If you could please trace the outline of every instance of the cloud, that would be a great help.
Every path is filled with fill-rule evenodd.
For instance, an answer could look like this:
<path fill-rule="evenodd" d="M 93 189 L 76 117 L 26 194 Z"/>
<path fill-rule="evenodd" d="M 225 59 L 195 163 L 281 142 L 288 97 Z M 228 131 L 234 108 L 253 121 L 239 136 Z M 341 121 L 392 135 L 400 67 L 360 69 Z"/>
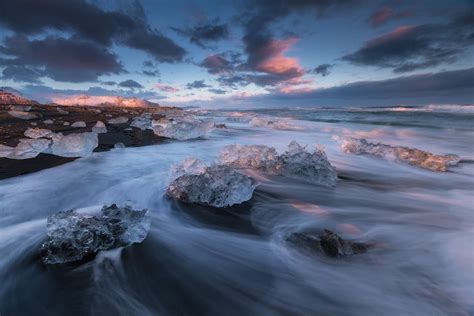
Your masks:
<path fill-rule="evenodd" d="M 159 70 L 143 70 L 141 73 L 147 76 L 154 77 L 159 77 L 160 75 L 160 74 Z"/>
<path fill-rule="evenodd" d="M 88 1 L 80 0 L 59 1 L 53 0 L 38 1 L 34 0 L 17 0 L 13 1 L 0 1 L 0 24 L 20 35 L 35 35 L 52 29 L 73 34 L 73 39 L 80 38 L 109 48 L 114 43 L 124 45 L 147 52 L 159 62 L 173 62 L 182 61 L 186 51 L 169 38 L 154 29 L 149 25 L 140 3 L 136 1 L 125 11 L 117 11 L 105 10 Z"/>
<path fill-rule="evenodd" d="M 46 76 L 58 81 L 75 82 L 96 81 L 100 75 L 118 74 L 124 72 L 123 68 L 115 55 L 103 47 L 93 42 L 72 38 L 67 39 L 61 37 L 49 36 L 43 39 L 33 40 L 29 40 L 23 36 L 12 36 L 5 39 L 4 46 L 0 46 L 0 53 L 1 53 L 11 58 L 0 60 L 0 65 L 26 67 L 39 75 Z"/>
<path fill-rule="evenodd" d="M 472 93 L 472 88 L 474 85 L 474 68 L 467 69 L 407 76 L 384 80 L 376 81 L 362 81 L 334 87 L 322 89 L 314 89 L 311 91 L 297 91 L 288 94 L 282 93 L 278 93 L 264 96 L 254 99 L 268 102 L 269 100 L 277 102 L 280 101 L 284 104 L 291 102 L 296 105 L 394 105 L 402 103 L 416 104 L 439 103 L 474 103 L 474 97 Z"/>
<path fill-rule="evenodd" d="M 222 89 L 218 89 L 212 88 L 207 90 L 209 91 L 209 92 L 220 95 L 224 94 L 228 91 Z"/>
<path fill-rule="evenodd" d="M 229 76 L 222 76 L 218 78 L 217 79 L 217 80 L 221 86 L 229 87 L 232 88 L 236 88 L 239 86 L 244 86 L 250 84 L 250 83 L 244 76 L 240 75 L 231 75 Z"/>
<path fill-rule="evenodd" d="M 38 69 L 25 66 L 17 65 L 9 65 L 4 68 L 2 72 L 2 76 L 0 78 L 6 80 L 10 80 L 18 82 L 41 83 L 40 79 L 44 74 L 44 72 Z"/>
<path fill-rule="evenodd" d="M 179 91 L 181 89 L 172 86 L 159 83 L 156 83 L 155 86 L 158 90 L 166 92 L 174 93 Z"/>
<path fill-rule="evenodd" d="M 205 84 L 204 80 L 197 80 L 190 83 L 186 84 L 186 87 L 189 89 L 198 89 L 210 87 L 212 86 Z"/>
<path fill-rule="evenodd" d="M 322 64 L 318 66 L 312 71 L 316 74 L 318 74 L 324 77 L 330 74 L 330 69 L 334 66 L 330 64 Z"/>
<path fill-rule="evenodd" d="M 189 37 L 189 41 L 205 49 L 209 43 L 218 41 L 227 38 L 229 34 L 228 28 L 227 24 L 220 24 L 216 21 L 209 23 L 205 24 L 197 25 L 191 28 L 187 28 L 183 29 L 179 28 L 171 28 L 179 34 Z"/>
<path fill-rule="evenodd" d="M 377 37 L 369 41 L 362 47 L 358 50 L 350 54 L 343 56 L 342 59 L 356 65 L 375 66 L 383 68 L 391 68 L 395 72 L 407 72 L 453 62 L 457 60 L 474 41 L 474 35 L 472 31 L 472 25 L 474 22 L 474 14 L 470 13 L 464 13 L 453 18 L 452 21 L 446 24 L 426 24 L 415 26 L 406 25 L 399 27 L 392 31 Z"/>
<path fill-rule="evenodd" d="M 392 8 L 388 6 L 385 6 L 378 9 L 370 15 L 368 19 L 367 20 L 370 25 L 374 27 L 378 27 L 384 24 L 393 19 L 399 19 L 408 17 L 413 15 L 413 12 L 406 10 L 397 12 Z"/>
<path fill-rule="evenodd" d="M 136 88 L 140 89 L 144 87 L 143 86 L 137 82 L 133 80 L 130 79 L 128 80 L 123 81 L 118 84 L 120 87 L 131 88 Z"/>
<path fill-rule="evenodd" d="M 225 52 L 225 53 L 210 55 L 205 58 L 199 65 L 204 68 L 207 69 L 208 73 L 213 74 L 227 74 L 235 71 L 237 66 L 241 63 L 240 54 L 232 52 Z"/>

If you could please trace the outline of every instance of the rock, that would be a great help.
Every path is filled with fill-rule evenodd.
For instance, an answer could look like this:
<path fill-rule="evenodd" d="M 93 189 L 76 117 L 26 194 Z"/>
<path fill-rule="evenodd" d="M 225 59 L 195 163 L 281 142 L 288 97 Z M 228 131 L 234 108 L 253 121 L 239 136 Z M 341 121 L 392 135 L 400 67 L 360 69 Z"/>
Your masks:
<path fill-rule="evenodd" d="M 69 134 L 65 136 L 56 133 L 57 138 L 53 138 L 53 143 L 50 149 L 49 153 L 59 156 L 64 157 L 82 157 L 89 156 L 98 145 L 98 137 L 97 133 L 91 132 L 85 133 L 77 133 Z"/>
<path fill-rule="evenodd" d="M 251 178 L 238 172 L 227 166 L 214 166 L 204 168 L 202 172 L 197 174 L 184 174 L 172 181 L 167 190 L 167 195 L 172 198 L 188 203 L 194 203 L 216 207 L 220 208 L 242 203 L 251 199 L 253 192 L 255 188 L 255 184 Z"/>
<path fill-rule="evenodd" d="M 205 121 L 189 117 L 179 117 L 181 118 L 166 119 L 162 119 L 158 121 L 152 121 L 154 133 L 158 136 L 174 139 L 181 140 L 185 140 L 197 138 L 206 136 L 209 131 L 213 129 L 213 124 Z"/>
<path fill-rule="evenodd" d="M 151 223 L 147 210 L 136 211 L 128 207 L 119 207 L 114 204 L 110 206 L 105 206 L 98 212 L 92 212 L 89 210 L 71 210 L 56 213 L 48 217 L 47 224 L 47 229 L 48 239 L 41 245 L 40 256 L 43 263 L 48 265 L 75 262 L 89 259 L 96 255 L 99 251 L 112 249 L 142 242 L 146 237 Z"/>
<path fill-rule="evenodd" d="M 214 124 L 214 127 L 220 129 L 227 129 L 227 128 L 226 124 L 222 123 L 220 124 Z"/>
<path fill-rule="evenodd" d="M 25 136 L 31 138 L 35 139 L 44 137 L 48 138 L 48 135 L 54 134 L 53 133 L 52 131 L 48 129 L 34 128 L 28 128 L 24 133 Z"/>
<path fill-rule="evenodd" d="M 92 132 L 99 133 L 107 133 L 107 129 L 105 125 L 102 121 L 97 121 L 95 125 L 92 128 Z"/>
<path fill-rule="evenodd" d="M 379 143 L 371 143 L 364 139 L 347 138 L 342 141 L 341 146 L 342 150 L 346 153 L 350 153 L 359 155 L 364 154 L 372 155 L 378 157 L 389 160 L 402 162 L 433 171 L 447 171 L 449 166 L 454 166 L 460 162 L 460 156 L 450 154 L 446 155 L 435 155 L 431 153 L 417 149 L 400 146 L 392 146 Z"/>
<path fill-rule="evenodd" d="M 338 258 L 364 253 L 368 251 L 369 245 L 365 243 L 351 241 L 345 240 L 330 230 L 324 229 L 321 234 L 311 233 L 313 232 L 305 233 L 297 232 L 293 233 L 286 238 L 287 241 L 297 246 L 313 252 L 322 253 L 329 257 Z"/>
<path fill-rule="evenodd" d="M 48 124 L 49 125 L 54 124 L 54 121 L 52 119 L 48 119 L 43 121 L 44 124 Z"/>
<path fill-rule="evenodd" d="M 78 121 L 74 122 L 71 126 L 71 127 L 76 128 L 85 128 L 87 126 L 85 122 L 83 121 Z"/>
<path fill-rule="evenodd" d="M 39 117 L 37 114 L 26 112 L 21 111 L 17 111 L 13 110 L 14 111 L 8 111 L 8 114 L 16 118 L 22 119 L 25 120 L 37 119 Z"/>
<path fill-rule="evenodd" d="M 124 124 L 128 122 L 130 120 L 126 117 L 116 117 L 118 118 L 113 118 L 108 120 L 108 123 L 111 124 L 117 125 L 120 124 Z"/>
<path fill-rule="evenodd" d="M 9 108 L 10 110 L 15 111 L 29 112 L 32 108 L 32 106 L 20 105 L 11 105 Z"/>
<path fill-rule="evenodd" d="M 318 148 L 312 152 L 307 151 L 306 148 L 300 145 L 293 140 L 288 147 L 289 150 L 279 156 L 274 148 L 262 145 L 232 145 L 224 147 L 220 155 L 220 161 L 227 165 L 237 168 L 252 168 L 261 170 L 267 172 L 285 176 L 291 178 L 302 180 L 307 182 L 329 186 L 336 185 L 337 173 L 328 160 L 324 150 Z"/>

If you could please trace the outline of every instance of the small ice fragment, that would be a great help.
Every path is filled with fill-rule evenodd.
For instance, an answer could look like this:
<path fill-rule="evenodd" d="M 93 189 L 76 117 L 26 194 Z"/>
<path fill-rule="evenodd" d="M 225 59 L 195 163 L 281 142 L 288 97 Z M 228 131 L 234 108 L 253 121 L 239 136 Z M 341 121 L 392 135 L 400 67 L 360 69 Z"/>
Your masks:
<path fill-rule="evenodd" d="M 51 125 L 49 124 L 54 124 L 54 121 L 51 119 L 46 119 L 48 120 L 44 120 L 43 123 L 46 124 Z"/>
<path fill-rule="evenodd" d="M 53 133 L 52 131 L 48 129 L 34 128 L 28 128 L 24 133 L 25 136 L 31 138 L 35 139 L 44 137 L 48 138 L 48 135 L 50 135 Z"/>
<path fill-rule="evenodd" d="M 48 217 L 47 224 L 47 230 L 48 238 L 41 246 L 40 253 L 41 259 L 44 264 L 59 264 L 84 260 L 94 256 L 101 250 L 107 250 L 142 242 L 146 237 L 151 223 L 147 210 L 133 210 L 129 206 L 119 207 L 114 204 L 110 206 L 104 206 L 99 213 L 90 211 L 90 208 L 86 209 L 64 211 L 56 213 Z"/>
<path fill-rule="evenodd" d="M 366 154 L 371 155 L 385 159 L 394 161 L 398 161 L 433 171 L 439 171 L 443 172 L 447 171 L 449 166 L 457 165 L 460 161 L 460 157 L 452 154 L 444 155 L 437 155 L 414 148 L 410 148 L 401 146 L 394 146 L 378 143 L 371 143 L 364 139 L 347 138 L 342 141 L 341 146 L 342 150 L 346 153 L 358 154 Z"/>
<path fill-rule="evenodd" d="M 119 124 L 123 124 L 127 123 L 129 119 L 126 117 L 117 117 L 115 118 L 109 119 L 108 122 L 109 124 L 113 124 L 117 125 Z"/>
<path fill-rule="evenodd" d="M 85 133 L 75 133 L 64 136 L 61 135 L 55 139 L 53 139 L 53 143 L 50 150 L 53 155 L 64 157 L 84 157 L 90 155 L 93 151 L 98 145 L 98 137 L 97 133 L 91 132 Z"/>
<path fill-rule="evenodd" d="M 86 127 L 86 123 L 83 121 L 78 121 L 74 122 L 72 125 L 71 123 L 71 127 L 76 128 L 82 128 Z"/>
<path fill-rule="evenodd" d="M 97 121 L 95 125 L 92 128 L 92 132 L 99 133 L 107 133 L 107 129 L 105 125 L 102 121 Z"/>
<path fill-rule="evenodd" d="M 114 144 L 114 148 L 117 149 L 122 149 L 126 147 L 123 143 L 119 142 L 119 143 Z"/>
<path fill-rule="evenodd" d="M 147 115 L 143 114 L 143 115 L 135 117 L 134 117 L 132 122 L 129 127 L 133 127 L 138 128 L 142 130 L 151 129 L 153 128 L 152 124 L 152 120 L 150 115 Z"/>
<path fill-rule="evenodd" d="M 9 114 L 14 117 L 25 120 L 37 119 L 39 117 L 36 114 L 22 111 L 8 111 L 8 115 Z"/>
<path fill-rule="evenodd" d="M 213 125 L 212 123 L 197 119 L 188 117 L 179 117 L 181 118 L 162 119 L 158 121 L 153 121 L 153 129 L 154 133 L 158 136 L 180 140 L 185 140 L 197 138 L 206 136 L 209 131 L 213 129 Z"/>
<path fill-rule="evenodd" d="M 69 126 L 70 124 L 70 123 L 66 121 L 62 124 L 65 126 Z"/>
<path fill-rule="evenodd" d="M 253 192 L 255 188 L 255 184 L 251 178 L 236 171 L 230 167 L 222 165 L 223 166 L 214 166 L 205 168 L 204 172 L 197 174 L 185 174 L 172 181 L 167 190 L 167 196 L 189 203 L 194 203 L 216 207 L 220 208 L 242 203 L 251 199 Z"/>
<path fill-rule="evenodd" d="M 65 115 L 69 114 L 69 112 L 65 110 L 61 109 L 63 108 L 57 107 L 57 110 L 60 114 Z"/>
<path fill-rule="evenodd" d="M 15 111 L 29 112 L 31 110 L 32 106 L 18 105 L 11 105 L 9 108 L 10 110 Z"/>
<path fill-rule="evenodd" d="M 39 154 L 47 150 L 51 144 L 51 140 L 43 139 L 21 139 L 19 144 L 15 147 L 2 146 L 0 149 L 0 157 L 3 157 L 13 159 L 26 159 L 35 158 Z"/>

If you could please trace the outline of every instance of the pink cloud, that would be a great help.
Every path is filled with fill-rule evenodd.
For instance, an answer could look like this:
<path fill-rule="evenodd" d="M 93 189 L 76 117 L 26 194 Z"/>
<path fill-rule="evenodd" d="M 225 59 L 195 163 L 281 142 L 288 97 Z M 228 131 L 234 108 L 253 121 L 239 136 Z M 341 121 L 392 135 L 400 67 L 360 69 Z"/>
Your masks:
<path fill-rule="evenodd" d="M 304 69 L 301 67 L 297 58 L 288 57 L 284 55 L 299 39 L 294 38 L 290 38 L 285 40 L 271 40 L 266 46 L 262 48 L 262 54 L 266 57 L 255 66 L 256 70 L 267 73 L 277 75 L 292 74 L 293 77 L 300 77 L 304 75 Z"/>
<path fill-rule="evenodd" d="M 181 89 L 172 86 L 159 83 L 156 83 L 155 86 L 158 90 L 166 92 L 174 93 L 179 91 Z"/>
<path fill-rule="evenodd" d="M 368 19 L 368 21 L 372 26 L 377 27 L 386 23 L 390 20 L 393 19 L 399 19 L 408 17 L 413 15 L 413 12 L 408 10 L 398 12 L 398 13 L 390 7 L 388 6 L 384 6 L 378 10 L 373 13 Z"/>
<path fill-rule="evenodd" d="M 408 25 L 404 25 L 397 28 L 390 32 L 380 36 L 368 42 L 367 47 L 376 46 L 382 44 L 382 43 L 392 41 L 407 35 L 415 31 L 417 27 L 409 25 Z"/>

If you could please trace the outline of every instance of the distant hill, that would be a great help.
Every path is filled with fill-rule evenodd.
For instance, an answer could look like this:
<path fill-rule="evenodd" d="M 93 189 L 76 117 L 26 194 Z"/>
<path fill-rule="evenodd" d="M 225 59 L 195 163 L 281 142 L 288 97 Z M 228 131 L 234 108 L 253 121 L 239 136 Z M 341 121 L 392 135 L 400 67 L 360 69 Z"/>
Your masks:
<path fill-rule="evenodd" d="M 1 90 L 0 88 L 0 105 L 25 105 L 38 104 L 38 102 L 31 100 L 30 100 L 19 95 L 19 93 L 12 93 L 16 90 L 10 89 L 7 91 L 2 88 Z"/>
<path fill-rule="evenodd" d="M 160 104 L 137 98 L 128 98 L 116 96 L 98 96 L 78 95 L 73 96 L 59 97 L 53 97 L 53 102 L 60 105 L 71 106 L 77 105 L 82 106 L 99 106 L 122 107 L 159 107 Z"/>

